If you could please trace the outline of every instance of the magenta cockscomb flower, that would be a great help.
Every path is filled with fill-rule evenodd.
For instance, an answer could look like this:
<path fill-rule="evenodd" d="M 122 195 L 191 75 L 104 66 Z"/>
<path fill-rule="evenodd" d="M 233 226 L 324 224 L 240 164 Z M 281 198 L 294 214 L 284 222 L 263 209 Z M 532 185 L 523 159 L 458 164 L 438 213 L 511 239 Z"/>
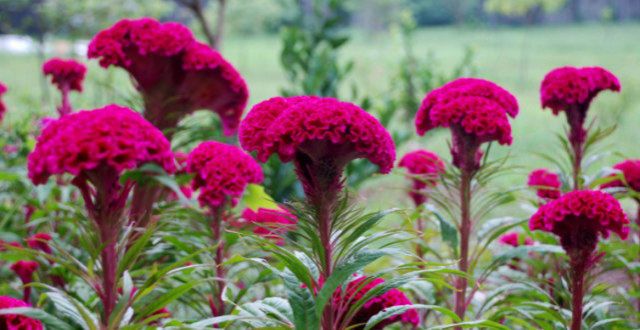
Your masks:
<path fill-rule="evenodd" d="M 546 200 L 558 199 L 561 195 L 561 189 L 562 183 L 558 175 L 546 169 L 536 169 L 529 174 L 527 184 L 528 186 L 536 189 L 537 196 Z"/>
<path fill-rule="evenodd" d="M 58 58 L 54 58 L 44 62 L 42 69 L 44 76 L 51 76 L 51 82 L 57 87 L 61 94 L 61 103 L 58 107 L 58 112 L 61 117 L 72 112 L 73 109 L 69 100 L 69 93 L 72 91 L 82 92 L 82 85 L 86 72 L 86 66 L 78 61 L 71 59 L 66 60 Z"/>
<path fill-rule="evenodd" d="M 382 294 L 369 299 L 355 314 L 350 317 L 345 316 L 350 306 L 356 303 L 364 297 L 364 295 L 377 286 L 383 284 L 384 280 L 380 278 L 371 279 L 364 276 L 355 276 L 354 274 L 355 279 L 348 283 L 344 291 L 340 286 L 333 295 L 333 302 L 337 309 L 336 319 L 343 329 L 351 326 L 354 329 L 363 329 L 365 324 L 375 315 L 384 310 L 390 307 L 412 305 L 412 303 L 403 292 L 397 289 L 391 289 Z M 382 329 L 391 324 L 398 322 L 413 326 L 417 326 L 420 321 L 420 317 L 415 309 L 410 309 L 403 313 L 387 318 L 376 325 L 372 329 Z"/>
<path fill-rule="evenodd" d="M 423 204 L 427 200 L 427 196 L 423 190 L 428 187 L 432 187 L 436 185 L 439 176 L 445 172 L 445 165 L 438 155 L 430 151 L 424 150 L 417 150 L 403 155 L 398 167 L 404 167 L 410 176 L 412 183 L 412 189 L 409 194 L 416 206 Z"/>
<path fill-rule="evenodd" d="M 241 124 L 239 136 L 242 146 L 247 150 L 257 152 L 259 161 L 265 162 L 271 154 L 278 154 L 281 160 L 285 162 L 294 161 L 300 179 L 307 194 L 312 194 L 322 190 L 339 190 L 343 168 L 351 161 L 357 158 L 365 158 L 379 166 L 381 173 L 388 173 L 393 166 L 395 155 L 395 147 L 389 134 L 375 118 L 353 104 L 334 99 L 309 96 L 300 96 L 287 98 L 277 97 L 261 102 L 253 108 Z"/>
<path fill-rule="evenodd" d="M 640 192 L 640 159 L 629 159 L 614 165 L 613 169 L 619 171 L 622 178 L 612 181 L 602 185 L 602 188 L 627 187 L 633 190 L 633 191 Z"/>
<path fill-rule="evenodd" d="M 283 209 L 270 209 L 260 208 L 255 211 L 248 208 L 242 212 L 242 218 L 245 222 L 253 227 L 253 232 L 258 235 L 275 241 L 279 245 L 284 244 L 284 235 L 288 232 L 295 229 L 297 218 L 287 210 Z"/>
<path fill-rule="evenodd" d="M 567 253 L 570 259 L 571 289 L 572 297 L 572 329 L 580 329 L 582 321 L 582 308 L 584 292 L 584 279 L 586 274 L 593 266 L 599 258 L 595 251 L 599 236 L 606 238 L 613 232 L 623 239 L 627 238 L 629 231 L 628 220 L 618 201 L 610 195 L 600 191 L 583 190 L 570 192 L 557 199 L 542 205 L 536 213 L 530 219 L 529 226 L 531 230 L 541 230 L 553 233 L 559 237 L 562 247 Z"/>
<path fill-rule="evenodd" d="M 43 330 L 44 328 L 41 321 L 23 315 L 15 314 L 8 314 L 6 315 L 0 315 L 0 329 L 13 330 Z M 14 308 L 32 307 L 29 304 L 21 300 L 6 296 L 0 296 L 0 310 L 4 310 Z"/>
<path fill-rule="evenodd" d="M 516 232 L 510 232 L 502 235 L 498 240 L 500 244 L 514 246 L 512 247 L 517 247 L 523 245 L 528 246 L 533 245 L 533 241 L 530 237 L 526 237 Z"/>
<path fill-rule="evenodd" d="M 39 250 L 45 253 L 49 254 L 53 253 L 49 243 L 52 239 L 51 235 L 47 233 L 37 233 L 26 239 L 27 245 L 32 249 Z"/>
<path fill-rule="evenodd" d="M 190 154 L 187 163 L 187 172 L 195 174 L 192 184 L 192 189 L 201 191 L 198 198 L 203 207 L 219 208 L 226 204 L 235 205 L 249 183 L 262 183 L 263 175 L 260 166 L 251 156 L 238 147 L 212 141 L 200 143 Z"/>
<path fill-rule="evenodd" d="M 239 123 L 248 98 L 248 89 L 243 79 L 234 67 L 230 64 L 215 50 L 204 44 L 197 42 L 188 28 L 179 23 L 161 23 L 152 18 L 123 19 L 111 27 L 98 33 L 89 44 L 88 58 L 98 58 L 102 67 L 116 66 L 123 68 L 131 75 L 144 99 L 145 107 L 144 116 L 169 136 L 174 132 L 170 132 L 184 116 L 196 110 L 207 109 L 219 114 L 226 134 L 234 133 Z"/>
<path fill-rule="evenodd" d="M 23 300 L 28 303 L 30 300 L 31 292 L 31 288 L 28 284 L 33 283 L 33 275 L 39 267 L 38 263 L 34 261 L 22 260 L 13 263 L 9 268 L 19 277 L 23 284 Z"/>
<path fill-rule="evenodd" d="M 0 121 L 1 123 L 3 119 L 6 111 L 6 107 L 2 99 L 3 95 L 7 92 L 8 88 L 1 82 L 0 83 Z"/>
<path fill-rule="evenodd" d="M 169 142 L 161 132 L 137 113 L 130 109 L 114 105 L 110 105 L 99 109 L 69 114 L 47 125 L 38 138 L 35 148 L 28 158 L 29 178 L 36 184 L 44 184 L 51 175 L 70 174 L 74 176 L 72 183 L 80 189 L 90 218 L 94 221 L 99 232 L 99 237 L 104 247 L 101 253 L 103 284 L 98 293 L 103 303 L 103 322 L 109 319 L 116 302 L 116 279 L 117 263 L 116 244 L 120 230 L 124 223 L 124 209 L 130 191 L 134 184 L 131 180 L 121 184 L 120 178 L 123 171 L 135 169 L 147 163 L 155 163 L 170 174 L 176 169 Z"/>
<path fill-rule="evenodd" d="M 422 135 L 437 127 L 449 127 L 452 132 L 452 152 L 454 165 L 460 168 L 464 167 L 470 170 L 478 170 L 481 156 L 480 145 L 485 142 L 496 141 L 504 145 L 508 145 L 512 143 L 511 128 L 508 117 L 515 118 L 519 110 L 517 100 L 509 92 L 492 82 L 486 80 L 474 78 L 460 78 L 430 92 L 423 101 L 416 115 L 415 122 L 418 134 Z"/>

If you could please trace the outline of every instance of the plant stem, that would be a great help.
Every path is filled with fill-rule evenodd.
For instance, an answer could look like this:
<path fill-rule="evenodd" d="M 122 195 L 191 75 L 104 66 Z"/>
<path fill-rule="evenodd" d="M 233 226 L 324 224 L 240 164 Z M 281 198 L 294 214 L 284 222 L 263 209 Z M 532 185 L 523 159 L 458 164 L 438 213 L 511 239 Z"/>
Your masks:
<path fill-rule="evenodd" d="M 461 170 L 460 196 L 461 210 L 461 220 L 459 229 L 460 233 L 460 251 L 459 270 L 466 273 L 468 269 L 469 244 L 471 229 L 470 207 L 471 201 L 471 181 L 474 174 L 467 169 L 463 168 Z M 463 320 L 466 310 L 466 293 L 468 282 L 466 278 L 462 277 L 457 279 L 456 283 L 455 304 L 455 313 Z"/>
<path fill-rule="evenodd" d="M 324 252 L 324 257 L 322 271 L 325 282 L 331 276 L 333 267 L 332 262 L 332 258 L 331 229 L 331 222 L 333 203 L 323 198 L 321 202 L 317 206 L 317 216 L 319 233 L 321 242 Z M 334 313 L 334 307 L 331 301 L 330 301 L 325 308 L 323 314 L 322 325 L 324 330 L 330 330 L 334 329 L 333 325 Z"/>
<path fill-rule="evenodd" d="M 69 88 L 65 86 L 64 86 L 62 90 L 61 91 L 62 101 L 60 107 L 58 108 L 59 116 L 62 117 L 72 112 L 72 108 L 71 104 L 69 100 Z"/>
<path fill-rule="evenodd" d="M 117 263 L 116 244 L 113 238 L 110 234 L 110 231 L 102 230 L 101 233 L 101 240 L 104 246 L 104 247 L 101 253 L 102 273 L 103 286 L 102 289 L 102 299 L 104 311 L 103 320 L 104 325 L 108 326 L 110 318 L 116 303 L 117 293 L 116 281 Z"/>
<path fill-rule="evenodd" d="M 584 291 L 584 282 L 587 260 L 588 257 L 584 257 L 572 257 L 570 274 L 571 272 L 572 304 L 572 317 L 571 330 L 581 330 L 582 320 L 583 301 Z"/>
<path fill-rule="evenodd" d="M 211 221 L 212 236 L 214 241 L 217 245 L 215 253 L 215 259 L 216 267 L 215 272 L 217 279 L 218 286 L 217 291 L 214 296 L 214 300 L 215 308 L 213 316 L 220 316 L 225 314 L 225 306 L 223 298 L 223 292 L 225 288 L 225 284 L 223 280 L 225 275 L 223 264 L 224 260 L 224 244 L 221 233 L 222 231 L 222 223 L 223 207 L 217 207 L 212 214 L 212 223 Z"/>
<path fill-rule="evenodd" d="M 583 155 L 583 148 L 582 143 L 572 143 L 574 153 L 573 158 L 573 181 L 574 185 L 573 186 L 573 190 L 581 190 L 581 174 L 582 170 L 581 167 Z"/>

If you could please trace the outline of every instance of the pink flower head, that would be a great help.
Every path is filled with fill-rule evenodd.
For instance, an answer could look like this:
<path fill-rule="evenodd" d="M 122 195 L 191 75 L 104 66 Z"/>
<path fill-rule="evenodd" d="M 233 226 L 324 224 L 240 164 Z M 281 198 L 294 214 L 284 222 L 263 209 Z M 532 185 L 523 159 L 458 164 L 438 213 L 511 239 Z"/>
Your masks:
<path fill-rule="evenodd" d="M 527 185 L 536 189 L 536 194 L 541 198 L 549 200 L 559 198 L 561 194 L 561 189 L 562 184 L 558 175 L 545 169 L 537 169 L 529 173 Z"/>
<path fill-rule="evenodd" d="M 602 188 L 621 187 L 629 187 L 635 191 L 640 191 L 640 159 L 630 159 L 619 163 L 613 166 L 614 169 L 620 171 L 624 179 L 625 180 L 615 180 L 602 185 Z"/>
<path fill-rule="evenodd" d="M 499 239 L 499 243 L 503 244 L 504 245 L 509 245 L 515 247 L 517 247 L 521 245 L 525 245 L 528 246 L 533 245 L 533 240 L 529 237 L 524 237 L 518 233 L 516 232 L 510 232 L 502 235 Z"/>
<path fill-rule="evenodd" d="M 207 206 L 215 208 L 222 207 L 228 200 L 234 207 L 249 183 L 261 183 L 264 176 L 259 165 L 253 158 L 238 147 L 213 141 L 208 141 L 200 144 L 190 153 L 187 162 L 187 172 L 195 174 L 192 184 L 193 190 L 200 190 L 199 201 L 201 206 Z"/>
<path fill-rule="evenodd" d="M 248 208 L 243 211 L 242 216 L 243 219 L 254 226 L 254 233 L 263 237 L 274 240 L 277 244 L 282 245 L 284 242 L 283 235 L 294 229 L 297 219 L 293 214 L 284 209 L 271 209 L 259 208 L 256 212 Z"/>
<path fill-rule="evenodd" d="M 298 96 L 289 98 L 277 97 L 264 101 L 255 106 L 241 123 L 239 137 L 242 145 L 246 150 L 257 151 L 259 161 L 265 162 L 273 154 L 278 154 L 282 161 L 287 162 L 294 160 L 306 192 L 310 189 L 309 185 L 324 184 L 327 179 L 332 184 L 340 179 L 344 165 L 357 158 L 365 158 L 377 165 L 382 173 L 388 173 L 393 166 L 395 155 L 395 146 L 389 134 L 377 119 L 355 105 L 335 99 L 310 96 Z M 312 178 L 315 172 L 322 172 L 325 178 Z"/>
<path fill-rule="evenodd" d="M 102 67 L 116 66 L 125 69 L 133 77 L 145 103 L 145 117 L 162 130 L 174 128 L 182 117 L 196 110 L 209 109 L 219 114 L 226 134 L 235 133 L 248 99 L 248 89 L 243 79 L 233 66 L 226 61 L 217 51 L 204 44 L 197 42 L 188 28 L 181 24 L 172 22 L 161 23 L 152 18 L 123 19 L 111 27 L 98 33 L 89 44 L 88 58 L 98 58 Z"/>
<path fill-rule="evenodd" d="M 404 155 L 399 164 L 400 167 L 404 167 L 411 176 L 413 187 L 410 195 L 416 205 L 422 205 L 426 200 L 426 196 L 420 191 L 428 186 L 432 187 L 436 185 L 438 176 L 445 172 L 445 165 L 438 155 L 432 152 L 425 150 L 417 150 Z"/>
<path fill-rule="evenodd" d="M 54 58 L 44 62 L 42 69 L 45 76 L 51 76 L 51 81 L 60 91 L 67 91 L 74 90 L 80 92 L 82 91 L 82 85 L 86 72 L 86 66 L 78 61 L 71 59 L 66 60 L 58 58 Z"/>
<path fill-rule="evenodd" d="M 599 234 L 606 239 L 610 232 L 614 232 L 623 239 L 627 238 L 629 230 L 627 217 L 616 199 L 610 195 L 600 191 L 585 190 L 569 192 L 559 198 L 541 206 L 529 221 L 530 230 L 541 230 L 553 233 L 560 237 L 561 243 L 564 249 L 569 252 L 578 250 L 583 251 L 593 251 L 596 246 Z"/>
<path fill-rule="evenodd" d="M 25 284 L 31 283 L 33 280 L 33 275 L 40 265 L 34 261 L 30 261 L 20 260 L 11 265 L 11 269 L 21 280 Z"/>
<path fill-rule="evenodd" d="M 65 116 L 47 125 L 38 139 L 35 149 L 28 157 L 29 178 L 36 184 L 44 184 L 51 175 L 69 173 L 77 177 L 83 173 L 95 172 L 106 168 L 118 175 L 124 171 L 136 168 L 146 163 L 155 163 L 171 174 L 175 168 L 173 157 L 168 140 L 163 136 L 161 132 L 131 109 L 114 105 L 109 105 L 102 108 L 90 111 L 82 111 Z"/>
<path fill-rule="evenodd" d="M 391 289 L 380 295 L 374 297 L 367 301 L 355 314 L 346 326 L 350 326 L 360 324 L 365 324 L 373 316 L 387 308 L 404 305 L 413 305 L 403 292 L 397 289 Z M 364 276 L 359 276 L 346 285 L 344 292 L 340 286 L 333 295 L 333 300 L 338 309 L 348 311 L 348 305 L 351 305 L 362 299 L 365 294 L 375 287 L 383 283 L 384 279 L 378 278 L 371 280 Z M 417 326 L 420 321 L 419 315 L 415 309 L 411 309 L 401 314 L 390 317 L 377 324 L 373 329 L 382 329 L 386 326 L 397 322 Z"/>
<path fill-rule="evenodd" d="M 44 329 L 42 323 L 38 320 L 30 318 L 26 316 L 15 314 L 10 314 L 8 315 L 0 315 L 0 329 L 15 330 L 40 330 Z M 29 304 L 21 300 L 6 296 L 0 296 L 0 310 L 25 307 L 32 307 Z"/>
<path fill-rule="evenodd" d="M 0 83 L 0 122 L 3 120 L 5 112 L 6 112 L 6 107 L 2 100 L 2 96 L 6 93 L 8 89 L 7 88 L 1 81 Z"/>
<path fill-rule="evenodd" d="M 39 250 L 45 253 L 50 254 L 52 253 L 52 249 L 49 245 L 49 243 L 52 239 L 51 235 L 47 233 L 38 233 L 26 239 L 27 245 L 32 249 Z"/>
<path fill-rule="evenodd" d="M 452 153 L 454 157 L 454 165 L 476 170 L 479 165 L 479 145 L 485 142 L 497 141 L 501 144 L 508 145 L 512 143 L 511 128 L 508 117 L 515 118 L 519 111 L 518 103 L 514 96 L 506 90 L 494 83 L 486 80 L 475 78 L 460 78 L 430 92 L 423 101 L 416 115 L 415 123 L 418 134 L 423 135 L 428 131 L 438 127 L 450 127 L 453 135 Z"/>

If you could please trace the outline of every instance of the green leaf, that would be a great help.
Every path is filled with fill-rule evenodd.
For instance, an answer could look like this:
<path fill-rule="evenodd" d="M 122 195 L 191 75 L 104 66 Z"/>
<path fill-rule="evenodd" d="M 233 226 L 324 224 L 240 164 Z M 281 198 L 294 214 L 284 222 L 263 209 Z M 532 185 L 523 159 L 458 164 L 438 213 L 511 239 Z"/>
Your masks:
<path fill-rule="evenodd" d="M 458 236 L 458 232 L 457 228 L 453 224 L 449 222 L 437 212 L 431 212 L 435 215 L 439 222 L 441 236 L 443 241 L 449 245 L 456 252 L 459 243 Z"/>
<path fill-rule="evenodd" d="M 259 208 L 270 209 L 277 209 L 280 207 L 278 205 L 268 193 L 266 193 L 265 188 L 261 185 L 253 184 L 249 184 L 247 187 L 242 199 L 243 204 L 249 208 L 253 210 L 258 210 Z"/>
<path fill-rule="evenodd" d="M 369 330 L 376 326 L 379 323 L 388 318 L 393 316 L 402 314 L 407 311 L 412 309 L 417 310 L 421 309 L 434 310 L 446 315 L 455 320 L 458 319 L 457 315 L 452 311 L 446 308 L 440 306 L 434 305 L 414 304 L 412 305 L 404 305 L 394 306 L 386 308 L 379 312 L 369 319 L 364 328 L 364 330 Z"/>

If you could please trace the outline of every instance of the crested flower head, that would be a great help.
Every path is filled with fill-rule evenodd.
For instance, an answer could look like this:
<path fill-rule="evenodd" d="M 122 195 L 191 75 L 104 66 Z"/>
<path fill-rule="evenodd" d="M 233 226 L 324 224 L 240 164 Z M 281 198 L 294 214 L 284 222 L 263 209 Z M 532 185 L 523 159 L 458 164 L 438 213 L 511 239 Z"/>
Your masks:
<path fill-rule="evenodd" d="M 437 183 L 437 177 L 445 172 L 445 165 L 438 155 L 432 152 L 425 150 L 417 150 L 408 153 L 403 156 L 399 164 L 400 167 L 404 167 L 410 175 L 413 183 L 413 188 L 410 194 L 416 205 L 420 205 L 426 201 L 426 196 L 420 191 L 428 186 L 435 186 Z"/>
<path fill-rule="evenodd" d="M 233 66 L 226 61 L 216 50 L 195 40 L 190 30 L 180 23 L 161 23 L 152 18 L 123 19 L 111 27 L 98 33 L 89 44 L 88 58 L 98 58 L 102 67 L 116 66 L 125 69 L 135 79 L 137 89 L 142 93 L 145 104 L 145 117 L 161 129 L 173 128 L 182 117 L 196 110 L 208 109 L 219 114 L 226 134 L 232 134 L 237 128 L 248 98 L 248 89 L 243 79 Z"/>
<path fill-rule="evenodd" d="M 601 186 L 604 188 L 619 187 L 628 187 L 635 191 L 640 191 L 640 159 L 631 159 L 618 163 L 612 167 L 620 172 L 623 179 L 618 179 L 607 183 Z"/>
<path fill-rule="evenodd" d="M 521 245 L 524 245 L 528 246 L 533 245 L 533 240 L 529 237 L 525 237 L 516 232 L 510 232 L 502 235 L 499 239 L 499 243 L 505 245 L 509 245 L 515 247 L 517 247 Z"/>
<path fill-rule="evenodd" d="M 38 139 L 34 151 L 29 155 L 28 162 L 29 178 L 36 184 L 44 184 L 51 175 L 69 173 L 75 176 L 101 168 L 108 168 L 118 174 L 126 170 L 134 169 L 146 163 L 154 163 L 160 165 L 165 171 L 172 173 L 175 168 L 173 157 L 168 140 L 164 137 L 160 131 L 131 109 L 114 105 L 109 105 L 102 108 L 90 111 L 82 111 L 65 116 L 47 125 Z"/>
<path fill-rule="evenodd" d="M 52 254 L 52 250 L 48 242 L 52 240 L 51 235 L 47 233 L 37 233 L 26 239 L 27 245 L 32 249 L 39 250 L 48 254 Z"/>
<path fill-rule="evenodd" d="M 0 83 L 0 122 L 3 120 L 5 112 L 6 112 L 6 107 L 2 99 L 3 93 L 4 95 L 7 91 L 8 90 L 6 86 L 1 82 Z"/>
<path fill-rule="evenodd" d="M 504 145 L 508 145 L 512 143 L 511 128 L 508 117 L 515 118 L 519 111 L 518 103 L 514 96 L 506 90 L 494 83 L 486 80 L 474 78 L 460 78 L 432 91 L 426 96 L 416 114 L 415 124 L 418 134 L 422 135 L 437 127 L 447 127 L 451 128 L 453 135 L 452 153 L 454 157 L 454 165 L 459 167 L 466 166 L 472 169 L 478 167 L 479 145 L 485 142 L 496 141 Z"/>
<path fill-rule="evenodd" d="M 41 330 L 45 328 L 39 320 L 30 318 L 26 316 L 15 314 L 9 314 L 7 315 L 0 315 L 0 329 L 15 330 Z M 21 300 L 6 296 L 0 296 L 0 310 L 25 307 L 32 307 L 28 304 Z"/>
<path fill-rule="evenodd" d="M 529 224 L 530 230 L 541 230 L 553 233 L 560 237 L 563 248 L 567 251 L 584 250 L 593 251 L 597 245 L 598 234 L 606 239 L 612 231 L 625 240 L 628 235 L 629 229 L 628 225 L 629 221 L 617 200 L 610 195 L 600 191 L 584 190 L 570 192 L 541 206 L 537 212 L 530 219 Z"/>
<path fill-rule="evenodd" d="M 262 182 L 263 174 L 259 164 L 248 154 L 238 147 L 213 141 L 200 143 L 189 155 L 186 168 L 187 172 L 195 174 L 192 184 L 193 190 L 200 190 L 199 201 L 201 205 L 216 208 L 223 206 L 226 201 L 235 206 L 248 184 Z"/>
<path fill-rule="evenodd" d="M 621 88 L 618 78 L 610 72 L 603 68 L 599 67 L 587 67 L 579 68 L 566 66 L 554 69 L 545 76 L 541 84 L 540 90 L 542 107 L 551 109 L 556 116 L 561 111 L 566 111 L 573 107 L 580 107 L 582 111 L 586 111 L 593 98 L 602 91 L 607 90 L 618 92 Z"/>
<path fill-rule="evenodd" d="M 351 326 L 361 324 L 365 324 L 371 317 L 388 308 L 396 306 L 413 305 L 403 292 L 397 289 L 390 289 L 384 293 L 369 299 L 355 314 L 348 324 Z M 344 310 L 348 310 L 348 305 L 354 304 L 364 297 L 364 295 L 377 286 L 385 282 L 380 278 L 371 279 L 364 276 L 360 276 L 354 275 L 356 278 L 349 282 L 344 290 L 340 286 L 333 295 L 333 300 L 335 305 Z M 410 309 L 401 314 L 389 317 L 377 324 L 373 329 L 382 329 L 386 326 L 398 322 L 414 326 L 418 325 L 420 321 L 419 315 L 415 309 Z M 345 304 L 348 304 L 344 309 Z M 360 329 L 361 327 L 354 329 Z"/>
<path fill-rule="evenodd" d="M 562 184 L 558 175 L 545 169 L 536 169 L 530 173 L 527 182 L 528 186 L 532 187 L 536 189 L 536 194 L 541 198 L 549 200 L 559 198 L 561 194 L 561 189 Z"/>
<path fill-rule="evenodd" d="M 20 260 L 11 265 L 11 270 L 20 278 L 22 282 L 26 284 L 32 282 L 33 278 L 33 275 L 40 265 L 37 262 L 33 261 Z"/>
<path fill-rule="evenodd" d="M 283 209 L 270 209 L 260 208 L 256 211 L 248 208 L 242 212 L 242 218 L 247 222 L 252 225 L 254 229 L 253 232 L 258 235 L 273 240 L 280 245 L 284 243 L 283 235 L 294 229 L 297 222 L 297 218 L 287 210 Z"/>
<path fill-rule="evenodd" d="M 73 90 L 81 92 L 82 90 L 82 85 L 86 72 L 86 66 L 78 61 L 71 59 L 66 60 L 58 58 L 54 58 L 44 62 L 42 69 L 45 76 L 51 76 L 51 81 L 56 87 L 62 91 L 66 91 Z"/>

